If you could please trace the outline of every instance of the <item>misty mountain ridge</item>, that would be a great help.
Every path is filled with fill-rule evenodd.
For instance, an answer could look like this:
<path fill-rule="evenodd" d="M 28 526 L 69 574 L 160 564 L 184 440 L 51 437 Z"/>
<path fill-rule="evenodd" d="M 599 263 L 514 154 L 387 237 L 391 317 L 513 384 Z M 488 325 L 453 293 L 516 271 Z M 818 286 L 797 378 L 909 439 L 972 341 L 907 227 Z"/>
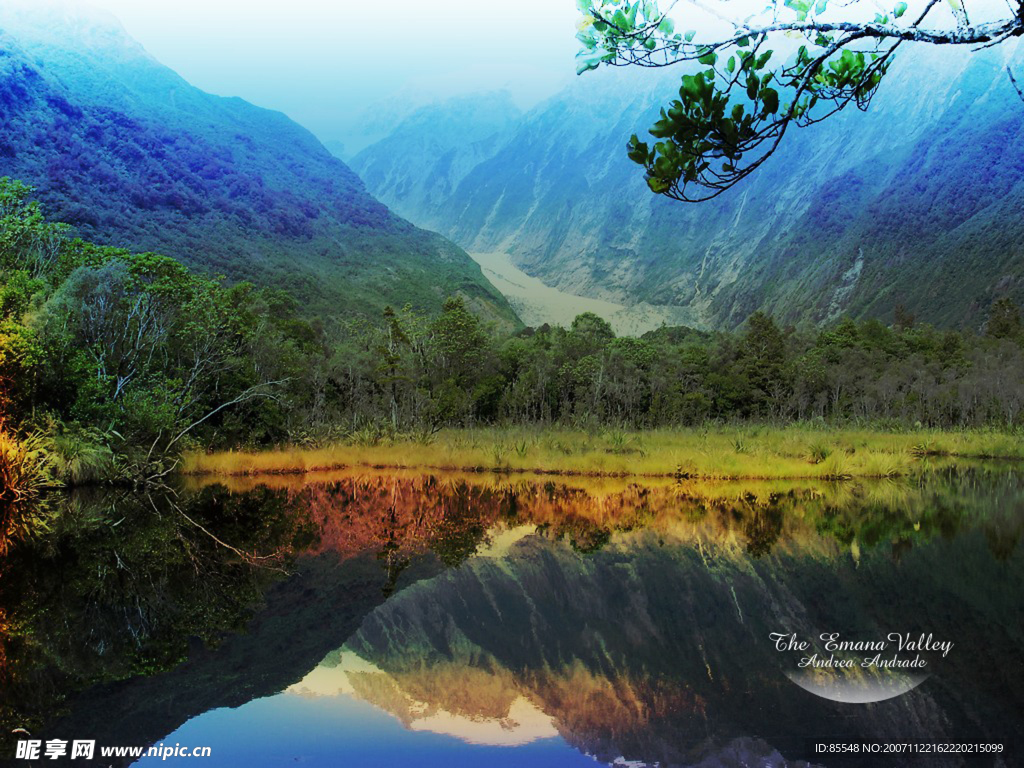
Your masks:
<path fill-rule="evenodd" d="M 1017 212 L 1024 206 L 1024 108 L 1004 72 L 1008 62 L 1024 68 L 1022 48 L 1013 42 L 979 53 L 928 46 L 904 47 L 866 114 L 852 108 L 814 127 L 792 130 L 775 156 L 744 182 L 714 201 L 685 205 L 650 194 L 641 169 L 626 158 L 625 143 L 633 132 L 643 137 L 677 89 L 681 68 L 598 70 L 486 138 L 460 142 L 450 130 L 416 138 L 418 143 L 437 141 L 442 148 L 431 168 L 412 179 L 408 159 L 416 150 L 403 150 L 404 128 L 352 159 L 373 193 L 412 221 L 439 230 L 473 253 L 507 252 L 520 269 L 565 292 L 626 304 L 646 303 L 684 308 L 703 327 L 735 327 L 756 309 L 766 309 L 786 322 L 829 322 L 845 314 L 891 320 L 897 304 L 938 326 L 980 327 L 993 300 L 1006 295 L 1024 301 L 1024 223 Z M 466 125 L 463 133 L 474 136 L 477 126 Z"/>
<path fill-rule="evenodd" d="M 377 317 L 385 304 L 411 304 L 424 311 L 436 311 L 447 296 L 460 293 L 476 311 L 508 328 L 519 322 L 503 297 L 486 281 L 477 265 L 458 247 L 438 235 L 414 227 L 369 195 L 360 179 L 308 132 L 280 113 L 258 108 L 243 100 L 204 93 L 155 60 L 110 16 L 78 4 L 46 1 L 38 4 L 5 4 L 0 9 L 0 172 L 35 186 L 49 218 L 69 222 L 77 235 L 100 243 L 163 253 L 217 274 L 288 289 L 310 313 L 332 318 L 358 312 Z"/>

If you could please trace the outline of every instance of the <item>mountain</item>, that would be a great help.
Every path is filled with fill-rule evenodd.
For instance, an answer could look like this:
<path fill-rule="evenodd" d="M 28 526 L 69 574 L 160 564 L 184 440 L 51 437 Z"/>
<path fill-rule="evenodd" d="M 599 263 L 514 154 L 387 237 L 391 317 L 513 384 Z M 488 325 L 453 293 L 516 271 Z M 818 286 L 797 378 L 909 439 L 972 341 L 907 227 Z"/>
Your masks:
<path fill-rule="evenodd" d="M 70 223 L 75 233 L 92 241 L 143 251 L 157 251 L 218 274 L 288 289 L 312 315 L 335 316 L 359 313 L 377 316 L 386 303 L 435 311 L 450 294 L 461 293 L 475 310 L 506 328 L 519 325 L 513 311 L 465 252 L 441 236 L 412 226 L 370 195 L 359 178 L 305 130 L 280 113 L 258 108 L 240 99 L 212 96 L 194 87 L 154 59 L 109 16 L 74 3 L 44 0 L 30 5 L 5 2 L 0 8 L 0 173 L 33 184 L 50 218 Z"/>
<path fill-rule="evenodd" d="M 994 298 L 1024 297 L 1024 109 L 1004 72 L 1008 62 L 1024 68 L 1024 49 L 1012 43 L 978 53 L 924 46 L 903 50 L 867 113 L 849 110 L 818 125 L 792 131 L 777 154 L 743 183 L 710 203 L 680 204 L 649 194 L 641 170 L 627 159 L 624 145 L 631 134 L 643 135 L 677 89 L 680 70 L 603 70 L 582 76 L 568 89 L 531 110 L 513 126 L 469 143 L 453 143 L 445 159 L 398 184 L 374 171 L 384 162 L 399 168 L 430 136 L 399 140 L 411 132 L 400 128 L 387 140 L 363 151 L 352 163 L 374 193 L 409 219 L 444 233 L 473 253 L 506 253 L 522 271 L 568 293 L 624 304 L 677 308 L 688 313 L 694 326 L 733 328 L 759 307 L 788 322 L 825 322 L 845 314 L 891 320 L 898 304 L 922 319 L 944 327 L 980 327 Z M 418 192 L 440 177 L 450 179 L 425 195 Z"/>
<path fill-rule="evenodd" d="M 853 742 L 926 738 L 926 734 L 983 733 L 991 737 L 1008 730 L 1018 696 L 996 679 L 979 680 L 969 660 L 942 660 L 942 670 L 920 690 L 867 706 L 810 698 L 785 679 L 776 650 L 764 640 L 781 625 L 812 638 L 824 627 L 855 625 L 877 634 L 921 610 L 923 594 L 939 603 L 963 572 L 936 584 L 928 579 L 950 565 L 941 545 L 916 548 L 896 569 L 882 546 L 864 560 L 861 575 L 849 557 L 780 552 L 758 560 L 705 541 L 700 550 L 668 530 L 616 533 L 606 548 L 582 556 L 568 545 L 552 546 L 528 530 L 499 558 L 479 557 L 401 592 L 369 614 L 339 654 L 330 655 L 299 689 L 308 689 L 348 655 L 362 663 L 346 676 L 356 694 L 425 731 L 440 722 L 466 741 L 478 736 L 467 725 L 512 720 L 516 705 L 528 701 L 541 737 L 554 726 L 567 742 L 604 765 L 665 766 L 805 765 L 781 760 L 812 756 L 811 735 L 827 734 Z M 958 550 L 959 564 L 987 562 L 992 573 L 1000 568 L 978 536 Z M 848 601 L 820 600 L 806 588 L 823 584 L 859 595 Z M 997 629 L 993 653 L 1004 659 L 1013 654 L 1011 636 Z M 937 627 L 935 636 L 971 636 L 962 619 Z M 884 608 L 866 596 L 873 588 L 893 598 Z M 1000 608 L 989 614 L 997 625 Z"/>
<path fill-rule="evenodd" d="M 505 135 L 522 115 L 508 92 L 496 92 L 477 96 L 463 97 L 418 109 L 400 123 L 391 134 L 352 159 L 353 167 L 366 183 L 392 200 L 396 210 L 408 210 L 416 213 L 441 209 L 468 173 L 481 162 L 489 158 L 512 137 Z"/>

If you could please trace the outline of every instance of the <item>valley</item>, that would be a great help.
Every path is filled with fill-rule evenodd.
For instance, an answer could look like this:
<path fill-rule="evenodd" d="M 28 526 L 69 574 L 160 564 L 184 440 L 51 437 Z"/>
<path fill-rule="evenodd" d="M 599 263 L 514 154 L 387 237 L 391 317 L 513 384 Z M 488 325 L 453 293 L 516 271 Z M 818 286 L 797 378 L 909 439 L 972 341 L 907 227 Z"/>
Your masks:
<path fill-rule="evenodd" d="M 351 162 L 373 192 L 409 220 L 441 232 L 473 253 L 503 252 L 525 273 L 569 294 L 630 306 L 644 303 L 687 310 L 693 323 L 716 329 L 737 328 L 758 308 L 789 325 L 833 323 L 844 316 L 892 323 L 898 309 L 942 328 L 980 328 L 991 303 L 1001 297 L 1024 302 L 1024 232 L 1021 228 L 1024 109 L 1005 73 L 1008 66 L 1024 69 L 1024 51 L 1017 42 L 979 53 L 910 45 L 901 51 L 867 112 L 852 108 L 818 125 L 796 130 L 757 173 L 714 201 L 684 205 L 650 194 L 641 169 L 626 158 L 626 143 L 634 132 L 645 140 L 661 106 L 678 91 L 680 70 L 603 69 L 585 74 L 563 91 L 521 115 L 503 114 L 497 127 L 483 96 L 476 112 L 461 100 L 457 114 L 463 128 L 427 118 L 446 112 L 442 102 L 409 119 L 420 131 L 398 127 L 390 137 L 360 152 Z"/>
<path fill-rule="evenodd" d="M 218 768 L 377 766 L 381 768 L 843 768 L 822 743 L 975 744 L 986 768 L 1015 765 L 1024 696 L 1024 176 L 1024 105 L 1006 71 L 1024 72 L 1024 15 L 992 28 L 960 6 L 930 3 L 954 28 L 931 47 L 885 37 L 917 14 L 859 3 L 776 2 L 765 11 L 820 54 L 774 57 L 775 32 L 741 28 L 714 51 L 647 0 L 490 3 L 247 3 L 159 0 L 86 0 L 0 0 L 0 762 L 155 768 L 181 746 L 200 747 Z M 680 204 L 660 194 L 735 173 L 784 124 L 787 138 L 756 172 L 705 204 Z M 960 753 L 892 754 L 886 768 L 965 768 Z M 820 19 L 862 13 L 870 26 L 859 35 Z M 605 66 L 645 62 L 681 55 L 690 63 L 669 69 Z M 810 126 L 807 115 L 847 99 L 858 105 Z M 800 70 L 811 97 L 785 105 Z M 891 62 L 859 49 L 877 41 L 896 52 Z M 971 53 L 963 36 L 1007 39 Z M 929 639 L 871 651 L 891 637 Z M 653 128 L 654 151 L 629 141 Z M 85 743 L 96 755 L 65 754 Z"/>
<path fill-rule="evenodd" d="M 524 324 L 535 327 L 545 324 L 567 326 L 580 314 L 591 313 L 606 320 L 618 336 L 639 336 L 663 326 L 680 326 L 703 327 L 704 323 L 690 310 L 680 307 L 647 305 L 643 303 L 629 307 L 611 301 L 579 296 L 547 285 L 539 279 L 528 275 L 516 266 L 508 255 L 503 253 L 470 253 L 471 257 L 481 266 L 485 276 L 497 290 L 503 294 Z"/>

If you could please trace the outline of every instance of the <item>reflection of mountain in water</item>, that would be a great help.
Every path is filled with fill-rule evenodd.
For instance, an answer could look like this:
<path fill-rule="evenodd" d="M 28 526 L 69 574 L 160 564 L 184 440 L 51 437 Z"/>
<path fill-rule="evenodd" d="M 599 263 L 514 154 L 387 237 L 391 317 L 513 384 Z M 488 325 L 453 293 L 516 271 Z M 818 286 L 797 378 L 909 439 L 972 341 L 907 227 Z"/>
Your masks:
<path fill-rule="evenodd" d="M 811 737 L 880 740 L 1006 739 L 1023 704 L 1021 668 L 1016 658 L 1024 623 L 1018 598 L 1022 584 L 1019 554 L 1008 564 L 993 560 L 981 535 L 916 548 L 897 563 L 883 552 L 836 559 L 784 554 L 751 561 L 647 532 L 621 534 L 603 551 L 585 557 L 535 536 L 519 541 L 502 560 L 476 558 L 462 568 L 415 585 L 372 613 L 344 648 L 371 663 L 380 681 L 354 692 L 414 724 L 417 705 L 424 719 L 439 711 L 465 720 L 510 718 L 514 707 L 524 699 L 552 718 L 564 739 L 606 762 L 619 757 L 664 765 L 696 763 L 744 737 L 760 737 L 789 757 L 806 757 Z M 933 659 L 934 677 L 918 690 L 879 705 L 851 706 L 817 699 L 789 682 L 768 639 L 769 632 L 784 630 L 815 636 L 825 630 L 882 634 L 898 627 L 954 638 L 959 650 L 946 659 Z M 980 664 L 975 649 L 985 647 L 987 660 Z"/>
<path fill-rule="evenodd" d="M 1024 488 L 1016 473 L 979 470 L 933 472 L 913 481 L 839 484 L 792 482 L 730 484 L 573 478 L 565 483 L 531 478 L 336 473 L 319 483 L 273 477 L 267 487 L 208 488 L 184 500 L 189 516 L 232 542 L 260 532 L 272 509 L 275 528 L 292 537 L 289 515 L 310 531 L 289 577 L 269 587 L 245 634 L 224 634 L 215 648 L 187 642 L 196 629 L 160 640 L 169 649 L 192 645 L 186 663 L 95 687 L 71 702 L 68 714 L 47 728 L 55 735 L 102 737 L 106 743 L 154 743 L 204 712 L 287 691 L 286 696 L 356 696 L 392 714 L 410 730 L 447 734 L 469 744 L 527 746 L 557 734 L 580 750 L 604 760 L 717 765 L 794 765 L 782 759 L 809 758 L 808 743 L 816 737 L 1006 739 L 1022 706 L 1022 671 L 1016 655 L 1024 626 L 1021 532 Z M 817 698 L 791 683 L 766 637 L 777 630 L 815 636 L 825 630 L 867 635 L 890 631 L 928 631 L 958 643 L 919 689 L 885 703 L 852 707 Z M 90 572 L 66 558 L 39 567 L 35 595 L 58 595 L 70 579 L 87 595 Z M 107 604 L 91 607 L 112 636 L 140 581 L 125 581 Z M 158 627 L 170 610 L 202 616 L 199 604 L 161 606 L 156 591 L 148 621 Z M 50 648 L 74 646 L 76 634 L 61 635 L 62 620 L 46 622 Z M 139 661 L 98 656 L 91 663 L 117 671 Z M 38 616 L 61 617 L 75 606 L 40 606 Z M 204 555 L 211 565 L 233 555 L 210 545 Z M 199 593 L 212 608 L 221 600 L 215 590 Z"/>
<path fill-rule="evenodd" d="M 407 728 L 451 735 L 468 743 L 502 746 L 516 746 L 558 735 L 552 719 L 512 687 L 505 685 L 508 681 L 485 670 L 449 666 L 434 669 L 438 686 L 467 697 L 450 710 L 436 703 L 416 699 L 386 672 L 349 651 L 339 650 L 329 656 L 300 682 L 287 689 L 287 693 L 304 696 L 355 695 L 395 715 Z"/>

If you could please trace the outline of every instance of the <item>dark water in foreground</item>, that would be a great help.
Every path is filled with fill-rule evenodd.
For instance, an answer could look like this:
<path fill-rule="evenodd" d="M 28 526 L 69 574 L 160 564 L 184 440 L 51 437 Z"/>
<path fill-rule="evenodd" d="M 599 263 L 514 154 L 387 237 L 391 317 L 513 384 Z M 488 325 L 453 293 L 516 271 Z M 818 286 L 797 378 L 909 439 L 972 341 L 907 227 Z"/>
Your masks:
<path fill-rule="evenodd" d="M 444 476 L 344 474 L 312 479 L 274 478 L 270 487 L 231 483 L 155 496 L 77 496 L 63 500 L 62 521 L 51 533 L 11 554 L 0 587 L 4 757 L 13 755 L 12 727 L 26 727 L 37 739 L 95 739 L 100 746 L 205 745 L 213 755 L 200 764 L 223 766 L 569 766 L 594 764 L 736 766 L 831 765 L 1024 765 L 1024 553 L 1024 478 L 1014 466 L 935 470 L 915 480 L 830 484 L 798 482 L 728 484 Z M 893 640 L 880 656 L 925 660 L 916 670 L 799 670 L 796 662 L 810 654 L 862 660 L 875 652 L 829 653 L 820 637 L 825 632 L 853 641 L 883 641 L 891 633 L 953 646 L 896 653 Z M 815 742 L 1002 743 L 1001 756 L 816 756 Z M 813 641 L 807 652 L 779 652 L 772 633 Z M 135 759 L 121 756 L 96 762 L 124 766 Z"/>

